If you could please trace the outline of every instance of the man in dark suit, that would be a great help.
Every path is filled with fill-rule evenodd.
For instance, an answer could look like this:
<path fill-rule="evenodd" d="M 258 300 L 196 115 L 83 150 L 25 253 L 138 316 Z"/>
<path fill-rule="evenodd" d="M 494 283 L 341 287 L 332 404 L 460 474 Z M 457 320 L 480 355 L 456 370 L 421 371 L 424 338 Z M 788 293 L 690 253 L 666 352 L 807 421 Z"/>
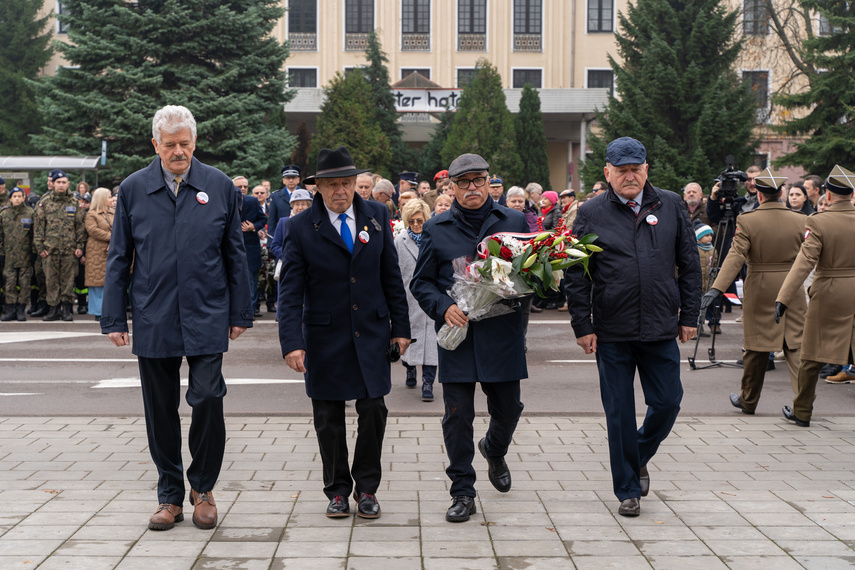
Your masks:
<path fill-rule="evenodd" d="M 263 229 L 267 223 L 267 216 L 264 214 L 257 198 L 251 195 L 239 194 L 239 206 L 241 225 L 246 252 L 248 267 L 250 275 L 250 288 L 255 318 L 262 316 L 259 309 L 258 274 L 262 264 L 262 252 L 259 231 Z"/>
<path fill-rule="evenodd" d="M 487 461 L 489 482 L 502 493 L 511 489 L 511 474 L 504 459 L 523 409 L 520 399 L 520 379 L 527 377 L 521 306 L 516 302 L 511 313 L 471 323 L 447 292 L 454 282 L 452 261 L 461 257 L 476 258 L 477 243 L 496 232 L 526 233 L 530 230 L 523 213 L 499 205 L 488 195 L 489 165 L 481 156 L 466 153 L 454 160 L 447 170 L 455 191 L 455 200 L 451 209 L 428 220 L 423 227 L 420 251 L 410 288 L 419 305 L 435 323 L 437 331 L 444 324 L 469 327 L 465 340 L 453 351 L 438 348 L 439 381 L 443 386 L 445 413 L 442 423 L 444 440 L 449 461 L 446 472 L 452 482 L 450 491 L 453 501 L 446 514 L 448 522 L 463 522 L 476 512 L 473 430 L 475 384 L 480 381 L 482 391 L 487 395 L 490 423 L 485 437 L 480 440 L 478 448 Z"/>
<path fill-rule="evenodd" d="M 187 471 L 195 526 L 207 530 L 217 524 L 217 509 L 211 492 L 220 473 L 226 437 L 222 403 L 227 389 L 222 373 L 222 352 L 252 324 L 249 277 L 238 209 L 239 194 L 227 175 L 192 158 L 196 137 L 196 122 L 188 108 L 167 105 L 155 114 L 152 127 L 154 148 L 159 157 L 143 169 L 132 174 L 121 184 L 107 261 L 101 327 L 116 347 L 130 344 L 125 301 L 133 267 L 132 305 L 134 320 L 133 353 L 138 356 L 149 449 L 158 470 L 158 508 L 148 524 L 152 530 L 166 530 L 183 520 L 184 480 L 181 450 L 180 391 L 180 367 L 184 356 L 189 366 L 189 385 L 185 399 L 193 409 L 188 442 L 192 461 Z"/>
<path fill-rule="evenodd" d="M 267 215 L 268 215 L 268 225 L 267 232 L 269 236 L 275 235 L 276 228 L 280 219 L 289 217 L 291 213 L 290 199 L 293 192 L 299 187 L 301 169 L 298 165 L 288 164 L 281 170 L 283 186 L 280 190 L 273 192 L 269 199 Z M 268 294 L 266 300 L 268 312 L 272 312 L 275 308 L 278 293 L 278 289 L 275 286 Z"/>
<path fill-rule="evenodd" d="M 306 393 L 312 400 L 314 419 L 323 466 L 324 491 L 330 502 L 325 513 L 330 517 L 349 517 L 348 497 L 355 484 L 358 515 L 364 518 L 379 518 L 380 508 L 375 495 L 381 480 L 381 452 L 387 413 L 384 397 L 391 389 L 391 375 L 386 353 L 393 343 L 403 355 L 410 343 L 408 308 L 386 206 L 362 200 L 355 192 L 356 175 L 365 171 L 356 169 L 345 147 L 333 150 L 323 149 L 318 154 L 316 174 L 304 181 L 319 188 L 311 207 L 287 221 L 282 256 L 284 269 L 280 279 L 278 316 L 281 350 L 289 367 L 305 374 Z M 345 400 L 356 400 L 358 427 L 352 468 L 348 467 L 347 432 L 345 424 Z"/>

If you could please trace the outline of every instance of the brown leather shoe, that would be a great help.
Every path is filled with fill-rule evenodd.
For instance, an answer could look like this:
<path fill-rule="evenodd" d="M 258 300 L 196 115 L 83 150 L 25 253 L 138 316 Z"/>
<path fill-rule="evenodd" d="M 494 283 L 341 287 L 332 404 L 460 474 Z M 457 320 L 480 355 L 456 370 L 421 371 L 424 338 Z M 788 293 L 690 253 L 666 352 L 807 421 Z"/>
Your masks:
<path fill-rule="evenodd" d="M 149 522 L 149 529 L 154 530 L 168 530 L 174 527 L 175 522 L 180 522 L 184 520 L 183 511 L 182 507 L 175 505 L 165 503 L 161 503 L 154 515 L 151 516 Z"/>
<path fill-rule="evenodd" d="M 211 492 L 199 493 L 191 488 L 190 496 L 190 500 L 194 507 L 194 511 L 192 519 L 195 526 L 201 529 L 210 529 L 215 527 L 217 523 L 217 509 Z"/>
<path fill-rule="evenodd" d="M 630 498 L 622 501 L 619 508 L 618 513 L 622 516 L 634 517 L 640 515 L 640 502 L 638 498 Z"/>

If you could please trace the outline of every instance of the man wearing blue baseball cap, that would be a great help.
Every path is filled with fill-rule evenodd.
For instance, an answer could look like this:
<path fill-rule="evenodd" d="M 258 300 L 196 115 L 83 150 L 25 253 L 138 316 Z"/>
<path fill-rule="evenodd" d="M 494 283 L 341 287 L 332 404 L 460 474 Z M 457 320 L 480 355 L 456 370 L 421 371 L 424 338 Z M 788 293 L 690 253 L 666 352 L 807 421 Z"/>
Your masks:
<path fill-rule="evenodd" d="M 597 234 L 596 244 L 604 250 L 593 256 L 588 266 L 590 279 L 581 265 L 568 268 L 565 281 L 569 310 L 577 343 L 587 354 L 596 353 L 601 395 L 606 415 L 614 493 L 620 501 L 619 515 L 639 516 L 640 498 L 648 494 L 650 481 L 647 465 L 669 433 L 678 415 L 683 392 L 680 379 L 680 354 L 675 338 L 684 343 L 695 336 L 701 289 L 701 275 L 695 235 L 679 196 L 675 193 L 655 188 L 647 181 L 648 166 L 645 146 L 635 139 L 624 137 L 608 143 L 604 172 L 609 185 L 606 192 L 588 200 L 578 212 L 573 229 L 575 235 Z M 638 370 L 647 408 L 643 426 L 637 429 L 633 382 Z M 674 270 L 676 266 L 678 275 L 675 287 Z"/>

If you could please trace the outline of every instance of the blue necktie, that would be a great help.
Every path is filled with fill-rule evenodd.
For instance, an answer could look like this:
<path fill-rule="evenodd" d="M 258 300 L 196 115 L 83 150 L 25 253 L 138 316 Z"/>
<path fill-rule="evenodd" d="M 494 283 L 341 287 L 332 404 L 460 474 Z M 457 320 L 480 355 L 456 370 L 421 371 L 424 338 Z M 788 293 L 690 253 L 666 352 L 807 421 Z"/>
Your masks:
<path fill-rule="evenodd" d="M 352 235 L 347 224 L 347 217 L 346 213 L 341 213 L 338 217 L 341 222 L 340 234 L 346 246 L 352 255 L 354 244 Z"/>

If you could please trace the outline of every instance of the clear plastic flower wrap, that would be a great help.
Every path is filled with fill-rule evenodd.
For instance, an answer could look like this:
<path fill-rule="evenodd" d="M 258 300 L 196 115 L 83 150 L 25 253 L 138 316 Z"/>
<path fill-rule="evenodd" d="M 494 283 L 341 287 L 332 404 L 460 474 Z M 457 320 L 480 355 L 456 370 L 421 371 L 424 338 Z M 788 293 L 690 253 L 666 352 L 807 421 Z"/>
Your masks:
<path fill-rule="evenodd" d="M 510 270 L 510 264 L 502 260 L 495 258 L 470 262 L 464 257 L 453 260 L 454 276 L 455 282 L 447 292 L 471 322 L 514 312 L 512 307 L 500 301 L 524 296 L 533 292 L 518 275 L 513 274 Z M 453 351 L 462 343 L 468 333 L 468 324 L 461 327 L 454 327 L 444 324 L 437 334 L 437 343 L 443 349 Z M 483 268 L 489 264 L 491 278 L 485 277 Z"/>

